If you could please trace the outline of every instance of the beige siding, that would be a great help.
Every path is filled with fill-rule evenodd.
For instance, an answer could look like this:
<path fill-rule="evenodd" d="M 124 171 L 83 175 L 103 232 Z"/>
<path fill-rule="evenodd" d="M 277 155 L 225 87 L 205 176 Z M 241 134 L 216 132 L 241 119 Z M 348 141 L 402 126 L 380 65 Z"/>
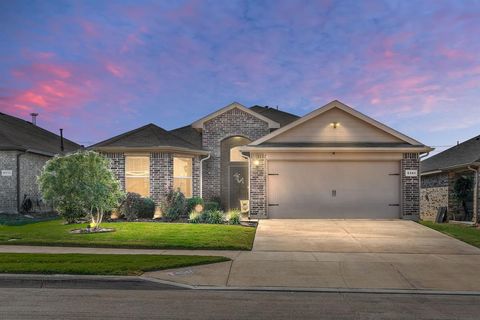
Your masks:
<path fill-rule="evenodd" d="M 272 138 L 269 142 L 302 142 L 321 143 L 344 142 L 403 142 L 402 140 L 359 119 L 339 109 L 335 108 L 324 113 L 277 136 Z M 339 124 L 337 128 L 333 128 L 330 124 L 337 121 Z"/>

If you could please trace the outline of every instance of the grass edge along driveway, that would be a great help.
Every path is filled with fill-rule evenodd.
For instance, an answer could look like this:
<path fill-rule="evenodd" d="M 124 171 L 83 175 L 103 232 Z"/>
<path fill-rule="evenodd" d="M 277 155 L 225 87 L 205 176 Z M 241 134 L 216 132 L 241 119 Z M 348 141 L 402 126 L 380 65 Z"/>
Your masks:
<path fill-rule="evenodd" d="M 441 223 L 436 223 L 429 221 L 421 221 L 420 223 L 425 226 L 467 243 L 476 247 L 480 248 L 480 230 L 473 226 L 457 224 Z"/>
<path fill-rule="evenodd" d="M 229 258 L 218 256 L 196 256 L 174 255 L 152 255 L 142 254 L 138 255 L 120 254 L 56 254 L 22 253 L 0 253 L 0 273 L 35 274 L 65 274 L 88 275 L 102 275 L 137 276 L 149 271 L 169 269 L 229 261 Z"/>
<path fill-rule="evenodd" d="M 122 222 L 102 223 L 103 227 L 113 228 L 117 231 L 107 233 L 71 234 L 70 230 L 78 228 L 84 228 L 86 224 L 79 224 L 65 225 L 61 219 L 47 221 L 17 226 L 0 225 L 0 245 L 7 245 L 69 246 L 92 247 L 167 249 L 195 249 L 218 250 L 251 250 L 255 235 L 256 228 L 234 225 L 221 225 L 173 223 L 139 222 Z"/>

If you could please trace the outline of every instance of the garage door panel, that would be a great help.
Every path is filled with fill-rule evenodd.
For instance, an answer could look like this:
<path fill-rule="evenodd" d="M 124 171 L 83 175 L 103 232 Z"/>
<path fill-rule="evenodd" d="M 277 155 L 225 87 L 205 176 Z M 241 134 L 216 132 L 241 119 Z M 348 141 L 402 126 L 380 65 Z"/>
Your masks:
<path fill-rule="evenodd" d="M 268 214 L 272 218 L 399 218 L 399 161 L 364 162 L 358 161 L 331 162 L 327 161 L 270 161 L 268 165 L 269 174 L 268 179 L 268 199 L 269 203 Z"/>

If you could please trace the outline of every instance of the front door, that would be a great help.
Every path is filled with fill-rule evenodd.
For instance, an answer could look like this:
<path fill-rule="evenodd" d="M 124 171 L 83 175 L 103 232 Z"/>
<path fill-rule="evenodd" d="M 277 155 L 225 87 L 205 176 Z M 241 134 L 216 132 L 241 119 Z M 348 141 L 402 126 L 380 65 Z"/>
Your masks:
<path fill-rule="evenodd" d="M 229 192 L 228 205 L 229 209 L 240 209 L 240 200 L 248 200 L 248 164 L 229 164 Z"/>

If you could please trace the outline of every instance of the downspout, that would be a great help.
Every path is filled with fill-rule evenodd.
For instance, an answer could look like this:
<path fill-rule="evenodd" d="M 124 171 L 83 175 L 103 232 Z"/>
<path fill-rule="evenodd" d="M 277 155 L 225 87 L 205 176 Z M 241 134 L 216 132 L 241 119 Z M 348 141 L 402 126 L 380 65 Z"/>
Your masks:
<path fill-rule="evenodd" d="M 419 185 L 418 186 L 419 206 L 419 210 L 418 214 L 420 219 L 421 205 L 421 174 L 422 173 L 418 172 Z M 420 168 L 421 160 L 426 157 L 430 154 L 430 152 L 426 152 L 428 153 L 419 156 L 419 170 Z"/>
<path fill-rule="evenodd" d="M 20 157 L 28 151 L 24 151 L 22 152 L 17 154 L 16 157 L 16 183 L 17 203 L 17 213 L 21 213 L 21 207 L 20 182 Z"/>
<path fill-rule="evenodd" d="M 250 207 L 251 191 L 250 187 L 251 169 L 251 160 L 250 156 L 245 155 L 241 152 L 240 151 L 241 156 L 248 160 L 248 199 L 249 197 L 248 206 L 248 218 L 250 221 Z"/>
<path fill-rule="evenodd" d="M 203 161 L 210 159 L 211 155 L 210 152 L 207 157 L 201 159 L 200 162 L 200 197 L 203 198 Z"/>
<path fill-rule="evenodd" d="M 478 177 L 479 173 L 478 166 L 477 169 L 475 169 L 470 166 L 466 167 L 471 171 L 475 172 L 474 183 L 473 205 L 473 221 L 475 225 L 477 224 L 478 220 Z"/>

